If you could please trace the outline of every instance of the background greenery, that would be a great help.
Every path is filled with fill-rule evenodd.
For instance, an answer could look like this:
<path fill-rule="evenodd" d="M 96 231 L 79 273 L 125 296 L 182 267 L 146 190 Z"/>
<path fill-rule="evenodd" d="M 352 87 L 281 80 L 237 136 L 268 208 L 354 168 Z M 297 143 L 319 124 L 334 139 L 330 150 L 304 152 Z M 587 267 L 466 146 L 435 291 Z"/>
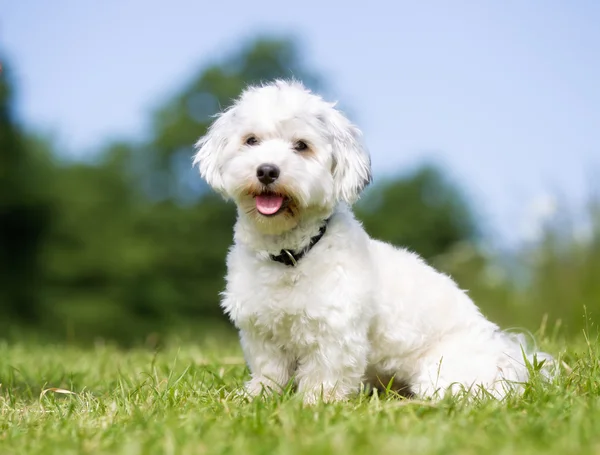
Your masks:
<path fill-rule="evenodd" d="M 174 332 L 192 337 L 203 336 L 216 327 L 228 327 L 218 306 L 218 292 L 222 289 L 226 251 L 231 242 L 235 210 L 208 189 L 191 167 L 192 145 L 204 133 L 214 113 L 227 106 L 246 84 L 292 75 L 314 88 L 326 90 L 322 77 L 305 65 L 300 51 L 292 40 L 262 37 L 206 67 L 150 115 L 153 134 L 142 140 L 108 144 L 88 161 L 67 161 L 50 139 L 24 129 L 14 114 L 15 88 L 5 61 L 0 83 L 0 339 L 31 338 L 82 343 L 106 339 L 128 346 L 141 343 L 158 344 L 164 336 Z M 370 235 L 413 249 L 456 279 L 467 290 L 488 315 L 505 327 L 520 326 L 536 331 L 544 320 L 547 328 L 570 338 L 587 326 L 594 331 L 593 322 L 600 309 L 600 223 L 597 197 L 589 197 L 593 231 L 591 237 L 577 241 L 567 215 L 547 226 L 541 242 L 525 246 L 508 256 L 491 253 L 482 247 L 486 239 L 481 220 L 460 187 L 450 180 L 445 169 L 428 164 L 377 180 L 355 209 Z"/>

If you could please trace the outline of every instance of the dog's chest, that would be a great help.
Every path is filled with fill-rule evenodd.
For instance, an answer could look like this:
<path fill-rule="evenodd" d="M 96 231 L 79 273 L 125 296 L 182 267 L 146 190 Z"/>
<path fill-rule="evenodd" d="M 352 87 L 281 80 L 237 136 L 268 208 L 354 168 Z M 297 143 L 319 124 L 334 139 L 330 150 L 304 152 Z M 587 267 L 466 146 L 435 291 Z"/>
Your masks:
<path fill-rule="evenodd" d="M 304 269 L 273 267 L 268 270 L 258 268 L 252 276 L 252 280 L 237 280 L 233 276 L 229 281 L 229 294 L 237 297 L 229 305 L 229 312 L 236 325 L 244 330 L 251 331 L 287 347 L 305 347 L 315 343 L 326 322 L 326 301 L 318 291 L 320 287 L 318 280 L 310 279 Z"/>

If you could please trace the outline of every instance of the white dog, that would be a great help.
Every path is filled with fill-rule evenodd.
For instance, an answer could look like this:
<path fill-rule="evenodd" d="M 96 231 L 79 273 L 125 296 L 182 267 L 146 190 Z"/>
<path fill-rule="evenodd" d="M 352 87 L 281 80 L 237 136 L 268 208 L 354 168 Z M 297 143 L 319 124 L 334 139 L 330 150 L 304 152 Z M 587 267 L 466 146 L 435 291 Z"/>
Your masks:
<path fill-rule="evenodd" d="M 370 238 L 349 209 L 371 178 L 370 158 L 360 139 L 360 132 L 335 107 L 296 82 L 277 81 L 264 86 L 248 88 L 231 107 L 219 115 L 204 137 L 198 141 L 194 162 L 210 186 L 237 204 L 238 212 L 233 245 L 227 259 L 227 284 L 221 305 L 239 330 L 242 347 L 252 376 L 245 389 L 253 396 L 264 390 L 279 391 L 293 380 L 306 402 L 343 400 L 363 386 L 387 386 L 389 381 L 407 386 L 409 394 L 431 398 L 449 392 L 484 389 L 502 398 L 511 384 L 527 380 L 528 374 L 520 337 L 511 336 L 499 330 L 498 326 L 486 320 L 468 296 L 448 277 L 434 270 L 415 254 Z M 552 359 L 547 354 L 537 353 L 538 358 Z"/>

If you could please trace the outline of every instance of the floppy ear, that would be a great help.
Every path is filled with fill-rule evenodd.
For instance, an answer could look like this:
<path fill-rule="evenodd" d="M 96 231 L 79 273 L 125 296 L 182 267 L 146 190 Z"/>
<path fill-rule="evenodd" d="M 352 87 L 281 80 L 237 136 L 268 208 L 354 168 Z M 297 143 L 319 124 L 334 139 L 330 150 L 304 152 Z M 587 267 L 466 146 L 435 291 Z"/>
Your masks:
<path fill-rule="evenodd" d="M 223 179 L 220 168 L 220 156 L 224 151 L 228 144 L 229 136 L 229 126 L 233 116 L 233 111 L 230 109 L 221 113 L 209 128 L 204 136 L 199 139 L 195 145 L 196 153 L 193 159 L 193 166 L 198 165 L 200 174 L 211 187 L 216 191 L 226 196 L 224 186 Z"/>
<path fill-rule="evenodd" d="M 332 109 L 323 117 L 332 139 L 333 167 L 332 171 L 337 199 L 352 205 L 358 198 L 365 187 L 372 182 L 371 162 L 369 154 L 361 142 L 361 131 L 332 105 Z"/>

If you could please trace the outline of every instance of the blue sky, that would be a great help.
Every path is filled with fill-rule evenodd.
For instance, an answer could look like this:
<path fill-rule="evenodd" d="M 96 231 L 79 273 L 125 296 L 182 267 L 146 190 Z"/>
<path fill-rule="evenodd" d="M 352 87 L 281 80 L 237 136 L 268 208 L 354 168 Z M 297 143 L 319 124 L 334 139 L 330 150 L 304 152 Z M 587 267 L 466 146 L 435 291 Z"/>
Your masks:
<path fill-rule="evenodd" d="M 0 46 L 8 55 L 18 77 L 18 111 L 25 124 L 54 134 L 66 153 L 78 157 L 92 153 L 112 137 L 139 137 L 148 131 L 148 112 L 180 87 L 200 66 L 224 55 L 259 32 L 291 34 L 300 38 L 308 64 L 325 77 L 329 96 L 340 100 L 363 131 L 374 161 L 375 178 L 389 172 L 401 172 L 428 158 L 446 166 L 474 201 L 486 229 L 499 242 L 510 245 L 534 235 L 535 220 L 554 211 L 551 195 L 558 195 L 578 210 L 596 182 L 594 172 L 600 170 L 600 1 L 526 0 L 343 2 L 307 0 L 292 3 L 269 0 L 204 2 L 189 0 L 87 0 L 0 0 Z"/>

